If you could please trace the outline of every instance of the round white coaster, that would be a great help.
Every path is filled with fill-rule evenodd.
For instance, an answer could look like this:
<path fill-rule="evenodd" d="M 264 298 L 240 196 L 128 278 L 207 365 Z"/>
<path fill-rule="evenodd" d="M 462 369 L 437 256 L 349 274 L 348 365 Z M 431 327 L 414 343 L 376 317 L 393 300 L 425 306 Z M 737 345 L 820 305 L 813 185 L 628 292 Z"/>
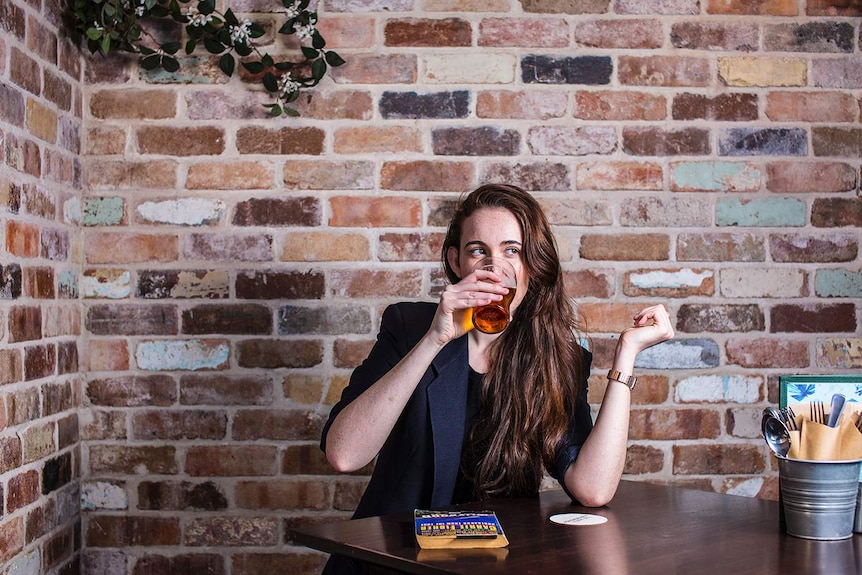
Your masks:
<path fill-rule="evenodd" d="M 592 514 L 574 513 L 563 513 L 550 516 L 550 520 L 558 524 L 573 525 L 597 525 L 607 522 L 607 517 Z"/>

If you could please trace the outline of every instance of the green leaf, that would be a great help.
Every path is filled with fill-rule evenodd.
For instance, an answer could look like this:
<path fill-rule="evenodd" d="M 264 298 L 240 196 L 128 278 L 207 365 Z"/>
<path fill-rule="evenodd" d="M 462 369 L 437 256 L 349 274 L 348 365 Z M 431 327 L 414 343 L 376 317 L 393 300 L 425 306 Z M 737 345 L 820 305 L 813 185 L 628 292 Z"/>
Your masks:
<path fill-rule="evenodd" d="M 161 57 L 157 54 L 152 54 L 141 59 L 141 67 L 146 70 L 153 70 L 157 68 L 161 65 Z"/>
<path fill-rule="evenodd" d="M 157 53 L 153 49 L 149 48 L 146 46 L 141 46 L 140 49 L 141 54 L 145 55 L 149 55 Z"/>
<path fill-rule="evenodd" d="M 334 67 L 341 66 L 347 62 L 334 51 L 329 51 L 325 53 L 325 58 L 327 62 L 330 66 Z"/>
<path fill-rule="evenodd" d="M 197 40 L 195 39 L 189 39 L 186 44 L 185 49 L 185 53 L 187 54 L 191 54 L 195 49 L 197 45 Z"/>
<path fill-rule="evenodd" d="M 250 61 L 252 62 L 242 62 L 242 66 L 251 74 L 259 74 L 263 72 L 265 68 L 261 62 Z"/>
<path fill-rule="evenodd" d="M 105 35 L 101 40 L 100 50 L 103 54 L 107 55 L 110 50 L 111 40 L 109 35 Z"/>
<path fill-rule="evenodd" d="M 273 66 L 273 58 L 267 53 L 265 53 L 261 58 L 261 62 L 263 66 L 269 67 Z"/>
<path fill-rule="evenodd" d="M 206 15 L 210 14 L 215 11 L 215 0 L 201 0 L 198 4 L 198 9 L 201 14 Z"/>
<path fill-rule="evenodd" d="M 236 26 L 240 24 L 237 18 L 233 13 L 232 9 L 228 8 L 224 13 L 225 21 L 230 25 Z"/>
<path fill-rule="evenodd" d="M 278 33 L 285 35 L 289 35 L 294 33 L 293 24 L 293 18 L 287 21 L 279 28 Z"/>
<path fill-rule="evenodd" d="M 315 83 L 319 82 L 326 74 L 327 67 L 326 63 L 324 59 L 319 59 L 314 61 L 312 65 L 312 74 L 315 80 Z"/>
<path fill-rule="evenodd" d="M 86 31 L 86 37 L 91 40 L 96 40 L 100 39 L 102 35 L 102 31 L 95 28 L 88 28 Z"/>
<path fill-rule="evenodd" d="M 204 45 L 207 51 L 213 54 L 219 54 L 225 50 L 225 46 L 221 43 L 213 39 L 209 38 L 204 38 Z"/>
<path fill-rule="evenodd" d="M 288 71 L 292 70 L 295 66 L 295 64 L 291 62 L 279 62 L 274 65 L 274 66 L 277 70 L 282 71 Z"/>
<path fill-rule="evenodd" d="M 233 46 L 235 50 L 239 56 L 244 57 L 249 55 L 253 52 L 253 48 L 246 43 L 238 43 Z"/>
<path fill-rule="evenodd" d="M 175 54 L 179 50 L 181 45 L 180 42 L 169 42 L 162 45 L 162 50 L 169 54 Z"/>
<path fill-rule="evenodd" d="M 277 80 L 274 74 L 269 72 L 264 75 L 262 79 L 262 83 L 267 91 L 272 92 L 278 92 L 278 85 Z"/>
<path fill-rule="evenodd" d="M 249 37 L 254 38 L 259 38 L 265 34 L 263 27 L 253 22 L 249 28 Z"/>
<path fill-rule="evenodd" d="M 325 46 L 325 41 L 321 34 L 315 28 L 315 30 L 312 36 L 312 46 L 319 50 L 323 49 Z"/>
<path fill-rule="evenodd" d="M 282 110 L 280 106 L 277 104 L 273 104 L 271 105 L 265 105 L 265 106 L 270 108 L 270 116 L 273 117 L 278 117 L 282 114 Z"/>
<path fill-rule="evenodd" d="M 318 58 L 319 52 L 312 48 L 305 46 L 301 48 L 303 54 L 306 59 L 311 60 Z"/>
<path fill-rule="evenodd" d="M 230 77 L 233 73 L 235 68 L 235 61 L 233 56 L 229 53 L 225 53 L 219 60 L 219 67 L 223 73 Z"/>
<path fill-rule="evenodd" d="M 292 108 L 286 107 L 282 110 L 284 114 L 292 117 L 299 117 L 299 112 Z"/>
<path fill-rule="evenodd" d="M 179 63 L 177 59 L 169 56 L 162 57 L 162 67 L 168 72 L 172 73 L 178 71 L 180 67 Z"/>

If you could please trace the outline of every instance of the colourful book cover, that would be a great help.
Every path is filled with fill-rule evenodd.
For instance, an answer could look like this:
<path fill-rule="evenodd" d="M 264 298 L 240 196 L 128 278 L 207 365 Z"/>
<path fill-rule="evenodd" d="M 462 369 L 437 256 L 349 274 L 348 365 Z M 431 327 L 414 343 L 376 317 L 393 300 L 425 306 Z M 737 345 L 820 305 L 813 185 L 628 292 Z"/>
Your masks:
<path fill-rule="evenodd" d="M 440 511 L 422 510 L 416 509 L 414 513 L 415 535 L 420 547 L 427 549 L 452 548 L 483 548 L 506 547 L 508 543 L 499 520 L 493 511 L 466 512 L 462 511 Z"/>

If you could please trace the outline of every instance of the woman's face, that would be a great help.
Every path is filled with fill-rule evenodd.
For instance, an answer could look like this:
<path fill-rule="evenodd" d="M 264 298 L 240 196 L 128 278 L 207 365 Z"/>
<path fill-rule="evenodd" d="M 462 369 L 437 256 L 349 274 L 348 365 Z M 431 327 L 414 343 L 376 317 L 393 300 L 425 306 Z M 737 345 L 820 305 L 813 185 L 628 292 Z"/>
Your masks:
<path fill-rule="evenodd" d="M 467 276 L 478 261 L 485 257 L 491 256 L 503 258 L 511 263 L 516 272 L 518 289 L 511 306 L 513 312 L 525 296 L 529 279 L 522 260 L 522 232 L 518 221 L 512 213 L 503 208 L 481 208 L 464 220 L 458 248 L 450 247 L 447 254 L 451 267 L 460 278 Z"/>

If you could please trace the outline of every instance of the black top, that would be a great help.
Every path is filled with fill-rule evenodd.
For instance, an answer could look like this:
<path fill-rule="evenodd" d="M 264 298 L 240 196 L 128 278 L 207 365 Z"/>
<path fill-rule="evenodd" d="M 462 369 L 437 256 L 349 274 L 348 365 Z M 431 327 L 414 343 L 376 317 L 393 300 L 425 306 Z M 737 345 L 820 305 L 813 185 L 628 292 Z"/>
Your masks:
<path fill-rule="evenodd" d="M 466 432 L 464 442 L 466 446 L 470 432 L 475 421 L 479 414 L 481 403 L 481 388 L 483 375 L 469 368 L 465 428 Z M 465 470 L 472 470 L 476 462 L 466 459 L 466 453 L 462 448 L 462 459 L 457 478 L 452 503 L 457 504 L 471 502 L 476 499 L 474 492 L 474 484 L 471 478 L 465 475 Z"/>

